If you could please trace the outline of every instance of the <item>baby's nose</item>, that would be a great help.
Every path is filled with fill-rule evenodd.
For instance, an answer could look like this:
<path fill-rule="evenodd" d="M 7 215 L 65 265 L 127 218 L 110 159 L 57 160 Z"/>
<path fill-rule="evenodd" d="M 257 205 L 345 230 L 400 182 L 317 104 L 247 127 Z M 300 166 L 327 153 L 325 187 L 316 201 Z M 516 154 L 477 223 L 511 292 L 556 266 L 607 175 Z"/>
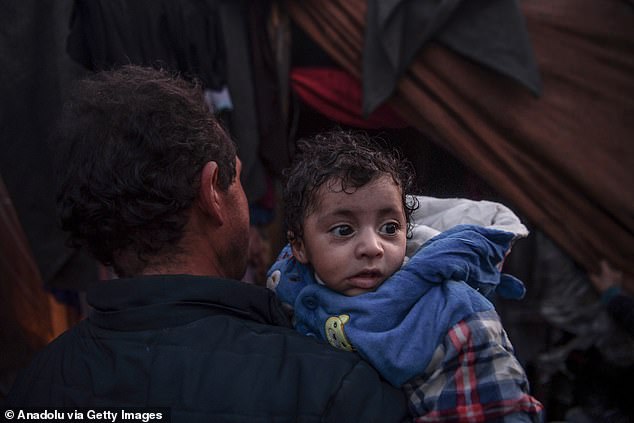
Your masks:
<path fill-rule="evenodd" d="M 383 255 L 383 247 L 382 242 L 380 236 L 376 232 L 367 230 L 361 233 L 358 240 L 357 248 L 357 255 L 361 257 L 379 257 Z"/>

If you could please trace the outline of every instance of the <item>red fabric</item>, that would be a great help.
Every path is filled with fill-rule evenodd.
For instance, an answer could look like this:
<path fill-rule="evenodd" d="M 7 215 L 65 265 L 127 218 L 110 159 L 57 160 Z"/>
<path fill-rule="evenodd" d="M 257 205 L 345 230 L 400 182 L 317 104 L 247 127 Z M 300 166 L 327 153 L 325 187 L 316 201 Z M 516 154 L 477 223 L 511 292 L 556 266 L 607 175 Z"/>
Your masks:
<path fill-rule="evenodd" d="M 362 115 L 362 95 L 360 81 L 345 71 L 333 68 L 297 67 L 291 70 L 290 76 L 293 89 L 304 102 L 331 120 L 353 127 L 369 129 L 386 128 L 402 128 L 409 125 L 395 113 L 389 105 L 382 105 L 366 119 Z"/>

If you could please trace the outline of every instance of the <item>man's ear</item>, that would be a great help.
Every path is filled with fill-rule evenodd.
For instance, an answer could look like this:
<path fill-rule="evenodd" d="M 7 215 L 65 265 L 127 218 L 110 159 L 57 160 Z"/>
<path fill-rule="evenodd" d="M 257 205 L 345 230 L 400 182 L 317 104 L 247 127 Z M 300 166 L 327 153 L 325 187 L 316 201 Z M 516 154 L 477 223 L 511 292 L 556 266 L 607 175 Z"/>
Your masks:
<path fill-rule="evenodd" d="M 201 207 L 204 213 L 221 222 L 222 223 L 223 216 L 222 211 L 222 200 L 219 194 L 218 179 L 219 170 L 218 165 L 215 161 L 209 161 L 203 167 L 200 178 L 199 201 Z"/>
<path fill-rule="evenodd" d="M 307 254 L 305 250 L 305 246 L 303 240 L 300 238 L 294 237 L 290 244 L 293 255 L 296 259 L 298 261 L 303 264 L 308 264 Z"/>

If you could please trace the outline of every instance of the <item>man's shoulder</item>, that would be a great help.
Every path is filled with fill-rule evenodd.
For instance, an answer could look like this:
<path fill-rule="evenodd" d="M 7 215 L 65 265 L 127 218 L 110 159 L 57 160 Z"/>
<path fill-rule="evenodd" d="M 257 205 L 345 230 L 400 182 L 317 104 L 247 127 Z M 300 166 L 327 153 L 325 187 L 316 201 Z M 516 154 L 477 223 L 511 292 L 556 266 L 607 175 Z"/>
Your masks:
<path fill-rule="evenodd" d="M 120 404 L 119 386 L 135 386 L 125 400 L 131 404 L 139 404 L 146 400 L 145 395 L 160 386 L 161 392 L 171 398 L 182 398 L 182 392 L 192 392 L 185 405 L 174 399 L 171 405 L 177 413 L 197 413 L 210 416 L 228 410 L 234 418 L 261 415 L 275 412 L 282 416 L 322 416 L 327 421 L 358 421 L 374 414 L 381 416 L 380 421 L 396 421 L 406 413 L 403 393 L 381 381 L 377 373 L 356 354 L 335 349 L 316 340 L 301 335 L 288 328 L 264 324 L 231 316 L 215 315 L 175 328 L 125 333 L 101 331 L 87 321 L 70 330 L 44 349 L 20 379 L 11 395 L 13 404 L 83 404 L 98 400 L 107 404 Z M 246 388 L 262 401 L 245 404 L 242 395 Z"/>
<path fill-rule="evenodd" d="M 279 354 L 284 354 L 287 360 L 299 360 L 306 359 L 318 363 L 330 364 L 331 368 L 337 362 L 348 368 L 355 366 L 360 363 L 366 365 L 365 361 L 357 354 L 335 348 L 314 337 L 301 334 L 295 330 L 290 328 L 259 323 L 247 320 L 240 320 L 235 322 L 236 330 L 246 336 L 245 340 L 252 338 L 248 343 L 267 345 L 268 351 Z"/>

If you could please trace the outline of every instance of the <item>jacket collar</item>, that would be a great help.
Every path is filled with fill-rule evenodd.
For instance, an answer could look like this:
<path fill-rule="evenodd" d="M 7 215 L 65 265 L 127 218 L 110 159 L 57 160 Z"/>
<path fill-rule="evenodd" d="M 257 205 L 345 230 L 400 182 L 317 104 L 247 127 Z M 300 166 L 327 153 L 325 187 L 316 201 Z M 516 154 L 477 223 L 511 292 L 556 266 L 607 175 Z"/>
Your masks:
<path fill-rule="evenodd" d="M 291 327 L 289 320 L 273 293 L 265 288 L 231 280 L 201 276 L 181 275 L 156 275 L 96 282 L 89 287 L 87 293 L 88 302 L 92 307 L 88 317 L 89 321 L 99 327 L 116 330 L 141 330 L 162 328 L 181 325 L 212 315 L 228 315 L 270 325 Z"/>

